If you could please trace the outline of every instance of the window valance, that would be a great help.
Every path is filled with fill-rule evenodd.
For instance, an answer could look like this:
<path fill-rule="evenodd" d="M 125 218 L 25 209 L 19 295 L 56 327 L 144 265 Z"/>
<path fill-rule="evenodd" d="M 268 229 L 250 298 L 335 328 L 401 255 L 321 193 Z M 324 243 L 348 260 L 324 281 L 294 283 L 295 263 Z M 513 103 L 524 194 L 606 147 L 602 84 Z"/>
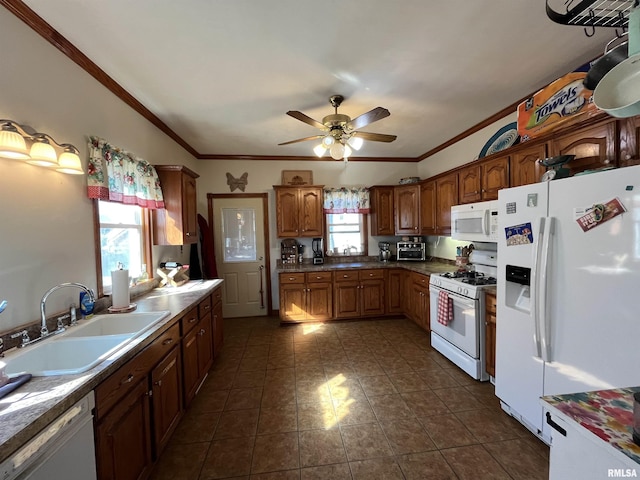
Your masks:
<path fill-rule="evenodd" d="M 105 140 L 91 135 L 89 143 L 88 182 L 88 198 L 104 200 L 126 204 L 134 204 L 145 208 L 154 209 L 165 208 L 159 179 L 155 168 L 143 159 L 110 144 Z"/>
<path fill-rule="evenodd" d="M 336 214 L 337 213 L 369 213 L 370 209 L 370 204 L 369 189 L 365 187 L 342 187 L 338 188 L 324 188 L 324 201 L 323 205 L 324 213 Z"/>

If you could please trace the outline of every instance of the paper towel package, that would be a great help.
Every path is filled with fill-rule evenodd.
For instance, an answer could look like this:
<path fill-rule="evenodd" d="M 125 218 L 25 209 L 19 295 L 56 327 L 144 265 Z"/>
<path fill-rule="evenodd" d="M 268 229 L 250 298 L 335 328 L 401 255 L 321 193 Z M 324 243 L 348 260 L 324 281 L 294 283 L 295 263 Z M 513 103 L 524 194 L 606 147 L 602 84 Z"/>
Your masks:
<path fill-rule="evenodd" d="M 112 282 L 112 306 L 115 308 L 127 308 L 130 304 L 129 279 L 129 272 L 125 268 L 120 270 L 115 270 L 111 272 Z"/>

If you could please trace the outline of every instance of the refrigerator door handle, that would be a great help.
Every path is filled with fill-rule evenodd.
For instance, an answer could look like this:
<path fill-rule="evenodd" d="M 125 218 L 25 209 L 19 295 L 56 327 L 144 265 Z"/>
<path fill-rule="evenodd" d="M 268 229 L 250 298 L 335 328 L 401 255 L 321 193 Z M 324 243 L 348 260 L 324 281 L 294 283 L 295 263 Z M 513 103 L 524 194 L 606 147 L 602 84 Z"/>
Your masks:
<path fill-rule="evenodd" d="M 538 297 L 539 287 L 538 279 L 539 275 L 539 261 L 541 254 L 543 233 L 545 229 L 545 217 L 540 217 L 537 222 L 536 229 L 538 233 L 534 243 L 531 276 L 531 303 L 531 315 L 534 325 L 533 338 L 535 350 L 535 357 L 542 358 L 541 344 L 540 339 L 540 321 L 538 309 L 539 305 Z"/>
<path fill-rule="evenodd" d="M 551 245 L 551 238 L 554 228 L 554 219 L 548 216 L 545 220 L 545 227 L 542 242 L 542 255 L 539 273 L 538 292 L 538 306 L 536 307 L 540 321 L 539 322 L 540 342 L 542 355 L 542 359 L 546 362 L 551 361 L 550 337 L 550 322 L 548 292 L 548 277 L 549 261 Z"/>

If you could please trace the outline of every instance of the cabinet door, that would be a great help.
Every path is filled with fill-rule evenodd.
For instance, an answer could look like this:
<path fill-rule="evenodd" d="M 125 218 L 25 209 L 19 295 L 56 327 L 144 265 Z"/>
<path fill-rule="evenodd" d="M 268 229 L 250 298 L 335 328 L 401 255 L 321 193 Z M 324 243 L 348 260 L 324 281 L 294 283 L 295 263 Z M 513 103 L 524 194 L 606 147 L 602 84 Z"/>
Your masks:
<path fill-rule="evenodd" d="M 620 135 L 619 133 L 620 142 L 619 146 L 620 152 L 619 158 L 621 167 L 640 164 L 640 117 L 636 116 L 636 117 L 627 118 L 618 120 L 620 127 Z"/>
<path fill-rule="evenodd" d="M 156 165 L 155 167 L 162 187 L 165 208 L 152 210 L 153 228 L 153 238 L 154 244 L 163 245 L 177 245 L 192 244 L 198 242 L 197 229 L 197 212 L 196 179 L 198 175 L 184 166 L 172 165 Z"/>
<path fill-rule="evenodd" d="M 571 176 L 585 170 L 617 165 L 616 158 L 616 120 L 610 120 L 603 123 L 577 130 L 567 134 L 561 134 L 556 138 L 552 139 L 551 143 L 552 155 L 572 154 L 577 156 L 572 161 L 565 164 L 565 168 L 569 168 Z"/>
<path fill-rule="evenodd" d="M 298 237 L 299 231 L 299 217 L 298 188 L 278 188 L 275 191 L 276 201 L 277 237 Z"/>
<path fill-rule="evenodd" d="M 151 372 L 152 386 L 152 410 L 153 414 L 155 457 L 157 458 L 168 442 L 172 433 L 177 425 L 182 413 L 182 392 L 180 352 L 176 346 Z"/>
<path fill-rule="evenodd" d="M 483 161 L 481 165 L 482 169 L 481 175 L 482 193 L 481 201 L 498 200 L 498 192 L 500 189 L 509 187 L 509 156 L 504 157 L 494 158 L 490 160 Z"/>
<path fill-rule="evenodd" d="M 217 301 L 214 305 L 212 314 L 213 326 L 213 353 L 215 358 L 220 354 L 223 343 L 223 326 L 224 322 L 223 315 L 222 303 Z"/>
<path fill-rule="evenodd" d="M 388 273 L 388 279 L 386 283 L 386 313 L 391 314 L 396 314 L 403 313 L 404 308 L 403 305 L 403 293 L 404 288 L 403 281 L 405 274 L 403 270 L 390 270 Z"/>
<path fill-rule="evenodd" d="M 418 285 L 413 282 L 409 281 L 408 292 L 407 310 L 406 313 L 409 318 L 415 323 L 421 327 L 420 318 L 421 307 L 422 297 L 422 287 Z"/>
<path fill-rule="evenodd" d="M 183 210 L 183 244 L 188 244 L 197 243 L 198 239 L 197 230 L 197 203 L 196 180 L 191 176 L 183 174 L 182 176 L 183 190 L 183 202 L 182 206 Z"/>
<path fill-rule="evenodd" d="M 323 190 L 319 187 L 310 187 L 308 188 L 299 188 L 299 195 L 300 214 L 299 221 L 299 236 L 304 237 L 319 237 L 323 235 Z"/>
<path fill-rule="evenodd" d="M 458 189 L 457 174 L 451 174 L 436 180 L 436 191 L 437 213 L 436 221 L 437 223 L 437 233 L 446 235 L 450 235 L 451 231 L 451 206 L 458 204 Z"/>
<path fill-rule="evenodd" d="M 540 143 L 518 151 L 513 153 L 510 160 L 510 187 L 514 187 L 531 184 L 539 182 L 546 169 L 538 162 L 547 157 L 547 147 L 546 143 Z"/>
<path fill-rule="evenodd" d="M 495 377 L 496 340 L 496 296 L 491 294 L 486 294 L 486 320 L 485 324 L 486 328 L 485 337 L 485 369 L 489 375 Z"/>
<path fill-rule="evenodd" d="M 305 305 L 306 295 L 306 288 L 305 284 L 283 284 L 281 281 L 280 286 L 280 319 L 284 322 L 289 321 L 293 322 L 304 321 L 306 317 Z"/>
<path fill-rule="evenodd" d="M 149 474 L 152 464 L 152 455 L 150 425 L 149 396 L 147 384 L 149 380 L 145 377 L 96 425 L 96 451 L 98 478 L 102 480 L 137 480 L 146 478 Z"/>
<path fill-rule="evenodd" d="M 210 368 L 213 362 L 212 325 L 212 314 L 208 313 L 201 319 L 197 328 L 198 329 L 197 338 L 199 383 L 203 380 Z"/>
<path fill-rule="evenodd" d="M 425 182 L 420 185 L 420 231 L 422 235 L 436 235 L 436 215 L 437 211 L 436 206 L 436 186 L 435 181 L 428 181 L 430 182 Z"/>
<path fill-rule="evenodd" d="M 463 169 L 458 172 L 459 190 L 459 204 L 469 203 L 481 201 L 482 194 L 481 189 L 482 188 L 481 181 L 481 165 L 474 165 Z"/>
<path fill-rule="evenodd" d="M 306 291 L 306 320 L 313 321 L 318 321 L 329 320 L 332 318 L 333 302 L 333 285 L 330 283 L 308 283 Z"/>
<path fill-rule="evenodd" d="M 411 185 L 399 186 L 394 188 L 395 219 L 395 234 L 417 234 L 419 230 L 419 204 L 420 198 L 419 185 Z"/>
<path fill-rule="evenodd" d="M 372 210 L 370 214 L 371 226 L 371 231 L 373 236 L 394 235 L 395 231 L 394 220 L 394 187 L 373 187 L 371 190 L 371 204 Z"/>
<path fill-rule="evenodd" d="M 360 297 L 360 312 L 361 316 L 382 316 L 385 312 L 385 285 L 384 280 L 368 280 L 361 282 L 359 295 Z"/>
<path fill-rule="evenodd" d="M 358 281 L 345 281 L 345 282 L 334 283 L 334 310 L 336 318 L 352 318 L 360 316 L 359 294 L 360 286 Z"/>
<path fill-rule="evenodd" d="M 417 301 L 418 303 L 416 311 L 417 322 L 419 326 L 428 332 L 430 331 L 429 314 L 429 293 L 427 288 L 420 286 L 418 289 L 418 296 Z"/>
<path fill-rule="evenodd" d="M 197 326 L 192 330 L 183 338 L 182 345 L 183 382 L 184 400 L 185 406 L 189 405 L 191 401 L 195 396 L 199 383 L 198 345 L 197 340 L 198 339 L 199 325 L 195 325 Z"/>

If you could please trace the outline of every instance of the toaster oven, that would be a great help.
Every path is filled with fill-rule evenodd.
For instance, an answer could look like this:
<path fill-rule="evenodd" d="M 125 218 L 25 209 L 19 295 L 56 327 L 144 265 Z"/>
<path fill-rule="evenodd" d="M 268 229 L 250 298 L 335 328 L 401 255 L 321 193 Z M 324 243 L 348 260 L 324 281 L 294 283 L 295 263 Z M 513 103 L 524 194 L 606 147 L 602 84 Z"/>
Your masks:
<path fill-rule="evenodd" d="M 397 261 L 424 261 L 426 258 L 426 244 L 423 242 L 398 242 L 396 250 L 397 250 Z"/>

